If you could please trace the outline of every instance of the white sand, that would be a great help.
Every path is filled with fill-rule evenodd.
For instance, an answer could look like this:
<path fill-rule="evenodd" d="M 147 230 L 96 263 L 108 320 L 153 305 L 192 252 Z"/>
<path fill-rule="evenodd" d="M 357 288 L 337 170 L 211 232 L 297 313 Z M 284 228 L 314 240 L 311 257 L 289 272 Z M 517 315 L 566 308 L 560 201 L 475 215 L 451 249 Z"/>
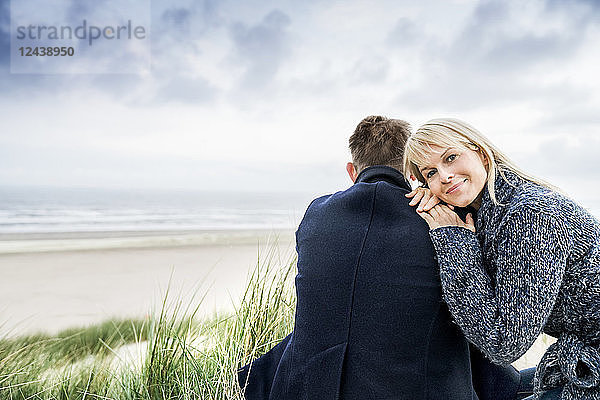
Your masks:
<path fill-rule="evenodd" d="M 189 302 L 195 289 L 200 288 L 198 299 L 207 294 L 200 307 L 201 314 L 209 315 L 216 311 L 232 310 L 233 304 L 241 295 L 250 269 L 256 264 L 259 251 L 264 254 L 270 250 L 278 253 L 279 263 L 285 263 L 294 250 L 293 236 L 289 233 L 279 235 L 278 246 L 272 247 L 265 233 L 233 236 L 222 234 L 217 239 L 202 239 L 178 236 L 145 239 L 136 241 L 138 247 L 127 248 L 128 239 L 115 242 L 115 238 L 92 240 L 89 245 L 96 250 L 63 250 L 73 248 L 81 248 L 83 239 L 51 239 L 54 251 L 40 251 L 48 242 L 40 242 L 37 247 L 26 238 L 21 251 L 29 249 L 34 251 L 17 253 L 15 249 L 21 245 L 16 242 L 3 245 L 11 250 L 0 255 L 0 324 L 0 334 L 11 335 L 43 331 L 53 333 L 65 328 L 101 322 L 112 317 L 144 317 L 161 302 L 172 272 L 171 298 L 182 298 L 185 305 Z"/>

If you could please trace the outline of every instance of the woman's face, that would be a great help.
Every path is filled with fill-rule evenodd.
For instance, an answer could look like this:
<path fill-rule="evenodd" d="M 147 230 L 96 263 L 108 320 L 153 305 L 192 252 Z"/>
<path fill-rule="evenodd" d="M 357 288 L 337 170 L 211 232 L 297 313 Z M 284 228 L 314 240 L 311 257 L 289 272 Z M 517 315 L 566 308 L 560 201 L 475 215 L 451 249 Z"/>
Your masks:
<path fill-rule="evenodd" d="M 426 165 L 420 166 L 420 170 L 432 193 L 444 202 L 455 206 L 464 207 L 474 202 L 480 195 L 486 183 L 487 177 L 487 161 L 479 151 L 450 147 L 431 146 L 432 151 L 427 158 Z"/>

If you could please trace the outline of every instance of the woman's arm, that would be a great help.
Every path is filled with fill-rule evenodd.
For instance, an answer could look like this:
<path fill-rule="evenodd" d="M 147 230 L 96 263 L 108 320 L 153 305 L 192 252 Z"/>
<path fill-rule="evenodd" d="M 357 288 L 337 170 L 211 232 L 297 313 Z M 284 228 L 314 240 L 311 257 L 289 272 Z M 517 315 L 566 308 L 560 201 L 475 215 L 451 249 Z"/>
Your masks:
<path fill-rule="evenodd" d="M 503 229 L 497 234 L 497 260 L 485 260 L 475 233 L 462 227 L 446 226 L 431 230 L 430 234 L 438 257 L 444 297 L 456 321 L 467 337 L 493 361 L 499 363 L 510 363 L 524 354 L 541 332 L 553 308 L 561 285 L 571 241 L 569 233 L 557 217 L 525 206 L 509 216 Z M 496 267 L 495 282 L 486 274 L 485 263 L 489 263 Z"/>

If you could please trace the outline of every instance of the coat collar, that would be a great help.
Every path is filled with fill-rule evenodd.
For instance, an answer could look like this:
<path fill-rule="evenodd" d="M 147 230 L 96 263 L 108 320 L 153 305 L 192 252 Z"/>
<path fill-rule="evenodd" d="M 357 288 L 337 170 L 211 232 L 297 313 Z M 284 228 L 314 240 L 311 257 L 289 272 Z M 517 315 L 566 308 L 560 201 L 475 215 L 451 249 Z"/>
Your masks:
<path fill-rule="evenodd" d="M 504 205 L 513 197 L 514 193 L 517 189 L 524 181 L 523 179 L 511 171 L 507 170 L 497 171 L 494 183 L 494 191 L 497 203 L 500 204 L 494 204 L 488 191 L 487 184 L 485 185 L 482 200 L 482 208 L 484 205 L 493 206 Z"/>
<path fill-rule="evenodd" d="M 398 170 L 388 166 L 378 165 L 368 167 L 361 171 L 356 180 L 355 183 L 374 183 L 380 181 L 384 181 L 396 186 L 410 190 L 411 190 L 410 184 Z"/>
<path fill-rule="evenodd" d="M 494 191 L 497 203 L 493 203 L 486 184 L 484 190 L 481 205 L 477 213 L 476 228 L 478 233 L 483 231 L 490 227 L 497 226 L 502 217 L 506 211 L 508 205 L 514 197 L 517 190 L 525 181 L 510 170 L 504 170 L 496 173 L 496 178 L 494 184 Z"/>

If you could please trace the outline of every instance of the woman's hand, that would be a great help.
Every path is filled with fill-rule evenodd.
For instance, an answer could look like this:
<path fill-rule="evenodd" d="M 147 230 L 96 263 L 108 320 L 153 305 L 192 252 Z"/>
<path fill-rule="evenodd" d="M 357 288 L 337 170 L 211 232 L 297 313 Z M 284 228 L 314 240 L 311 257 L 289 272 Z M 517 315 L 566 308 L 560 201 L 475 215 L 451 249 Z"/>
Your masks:
<path fill-rule="evenodd" d="M 438 204 L 427 212 L 425 211 L 417 212 L 427 223 L 431 229 L 446 226 L 456 226 L 463 227 L 472 231 L 475 232 L 475 224 L 471 213 L 467 214 L 466 218 L 466 222 L 463 222 L 457 214 L 449 207 L 443 204 Z"/>
<path fill-rule="evenodd" d="M 418 204 L 416 211 L 418 212 L 431 210 L 435 206 L 440 203 L 440 199 L 436 196 L 432 194 L 430 188 L 419 187 L 404 196 L 408 197 L 413 199 L 409 203 L 410 207 Z"/>

